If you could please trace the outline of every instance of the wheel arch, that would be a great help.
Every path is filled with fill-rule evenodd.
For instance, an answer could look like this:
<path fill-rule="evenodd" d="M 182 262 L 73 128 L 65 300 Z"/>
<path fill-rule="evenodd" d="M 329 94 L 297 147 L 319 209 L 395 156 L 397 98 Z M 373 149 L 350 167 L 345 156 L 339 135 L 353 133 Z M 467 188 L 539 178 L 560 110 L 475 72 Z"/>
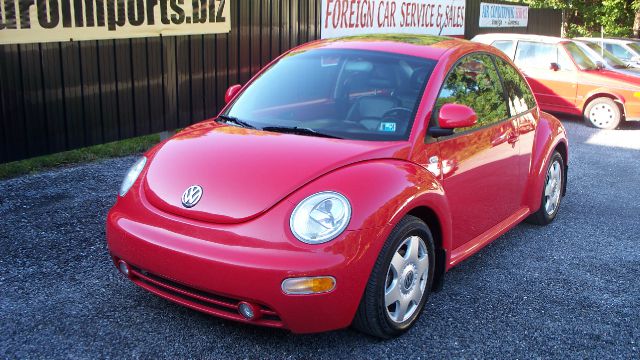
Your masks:
<path fill-rule="evenodd" d="M 565 172 L 569 162 L 569 149 L 566 131 L 559 120 L 553 116 L 547 113 L 541 112 L 540 122 L 536 128 L 536 132 L 533 149 L 527 189 L 525 202 L 532 213 L 538 210 L 541 204 L 543 185 L 549 160 L 554 151 L 558 150 L 563 158 L 565 165 Z M 565 187 L 567 182 L 565 180 Z"/>
<path fill-rule="evenodd" d="M 568 147 L 566 143 L 566 142 L 561 141 L 555 146 L 554 151 L 556 151 L 560 154 L 562 158 L 564 163 L 563 176 L 563 181 L 562 196 L 566 195 L 567 188 L 568 172 Z"/>
<path fill-rule="evenodd" d="M 443 245 L 443 235 L 441 222 L 436 212 L 428 206 L 419 206 L 410 210 L 407 214 L 418 218 L 426 223 L 432 233 L 435 249 L 435 258 L 436 262 L 435 265 L 434 278 L 432 287 L 432 291 L 438 291 L 442 289 L 444 281 L 444 274 L 446 270 L 447 257 L 446 256 L 447 252 Z"/>
<path fill-rule="evenodd" d="M 625 107 L 626 100 L 622 95 L 615 93 L 599 89 L 589 94 L 586 97 L 582 107 L 582 114 L 584 115 L 589 104 L 598 98 L 608 98 L 614 101 L 619 107 L 621 112 L 622 118 L 626 118 L 626 105 Z"/>

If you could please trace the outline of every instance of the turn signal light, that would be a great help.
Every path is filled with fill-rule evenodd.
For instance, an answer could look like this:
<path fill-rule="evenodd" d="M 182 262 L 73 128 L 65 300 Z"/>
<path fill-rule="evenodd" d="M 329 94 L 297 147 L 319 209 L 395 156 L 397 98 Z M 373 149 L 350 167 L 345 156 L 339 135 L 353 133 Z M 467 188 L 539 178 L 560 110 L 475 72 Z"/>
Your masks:
<path fill-rule="evenodd" d="M 283 293 L 294 295 L 313 294 L 330 292 L 335 288 L 336 284 L 335 278 L 328 276 L 322 276 L 320 277 L 310 277 L 290 278 L 283 281 L 282 286 Z"/>
<path fill-rule="evenodd" d="M 640 92 L 635 92 L 633 95 L 635 96 L 633 97 L 640 98 Z"/>

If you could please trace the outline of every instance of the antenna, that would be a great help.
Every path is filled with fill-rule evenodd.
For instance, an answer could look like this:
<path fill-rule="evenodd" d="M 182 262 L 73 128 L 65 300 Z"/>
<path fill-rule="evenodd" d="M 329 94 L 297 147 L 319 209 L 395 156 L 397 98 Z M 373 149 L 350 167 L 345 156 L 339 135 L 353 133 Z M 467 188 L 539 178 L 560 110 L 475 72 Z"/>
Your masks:
<path fill-rule="evenodd" d="M 439 36 L 441 36 L 443 30 L 445 25 L 445 21 L 443 21 L 440 28 L 438 35 Z M 456 0 L 451 0 L 450 6 L 449 8 L 452 12 L 453 5 L 455 1 Z M 465 4 L 465 12 L 466 10 L 466 2 Z M 446 12 L 445 10 L 445 14 L 446 16 Z M 466 15 L 465 18 L 466 20 Z"/>

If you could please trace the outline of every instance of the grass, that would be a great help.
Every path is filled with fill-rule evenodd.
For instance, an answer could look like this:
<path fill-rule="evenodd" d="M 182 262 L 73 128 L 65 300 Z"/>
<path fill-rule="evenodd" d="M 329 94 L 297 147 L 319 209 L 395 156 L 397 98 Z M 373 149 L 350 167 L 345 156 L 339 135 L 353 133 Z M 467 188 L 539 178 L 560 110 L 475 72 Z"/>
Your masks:
<path fill-rule="evenodd" d="M 100 159 L 125 156 L 144 152 L 160 141 L 160 135 L 158 134 L 144 136 L 73 150 L 2 164 L 0 164 L 0 179 L 10 178 L 70 164 L 75 164 L 89 162 Z"/>

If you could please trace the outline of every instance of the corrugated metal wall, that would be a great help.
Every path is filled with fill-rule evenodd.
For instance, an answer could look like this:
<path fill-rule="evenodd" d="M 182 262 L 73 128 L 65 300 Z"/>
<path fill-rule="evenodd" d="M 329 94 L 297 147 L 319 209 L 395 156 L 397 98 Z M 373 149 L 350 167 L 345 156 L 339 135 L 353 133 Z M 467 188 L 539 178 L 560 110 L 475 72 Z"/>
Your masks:
<path fill-rule="evenodd" d="M 227 34 L 32 44 L 0 45 L 0 163 L 11 161 L 178 128 L 214 116 L 223 103 L 224 93 L 229 85 L 245 82 L 269 61 L 284 51 L 320 36 L 321 0 L 233 0 L 231 4 L 231 33 Z M 528 29 L 513 28 L 499 31 L 514 31 L 558 35 L 560 30 L 560 11 L 531 9 Z M 478 16 L 480 0 L 467 0 L 466 38 L 478 34 Z M 483 33 L 498 29 L 482 29 Z"/>
<path fill-rule="evenodd" d="M 214 116 L 223 103 L 224 93 L 229 85 L 245 82 L 264 65 L 282 52 L 300 44 L 319 37 L 321 0 L 233 0 L 231 4 L 231 34 L 185 36 L 34 44 L 0 45 L 0 163 L 178 128 Z"/>
<path fill-rule="evenodd" d="M 552 36 L 561 36 L 562 11 L 553 9 L 539 9 L 529 8 L 528 27 L 479 28 L 480 2 L 513 5 L 527 5 L 510 2 L 479 0 L 466 0 L 465 31 L 465 38 L 469 39 L 478 34 L 489 33 L 515 33 L 534 34 Z"/>

